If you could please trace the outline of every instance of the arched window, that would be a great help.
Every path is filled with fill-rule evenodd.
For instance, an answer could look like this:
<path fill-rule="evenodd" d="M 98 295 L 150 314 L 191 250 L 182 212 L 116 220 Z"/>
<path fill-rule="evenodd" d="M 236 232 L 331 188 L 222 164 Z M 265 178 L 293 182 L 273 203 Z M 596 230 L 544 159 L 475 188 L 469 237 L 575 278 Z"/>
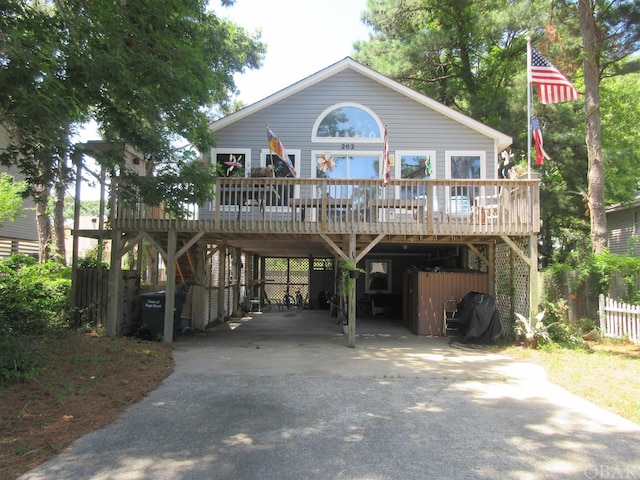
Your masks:
<path fill-rule="evenodd" d="M 343 103 L 331 106 L 321 114 L 316 121 L 313 131 L 313 141 L 325 141 L 328 139 L 336 139 L 343 142 L 347 139 L 356 140 L 359 142 L 381 142 L 383 128 L 381 123 L 375 114 L 367 108 L 361 105 L 350 103 Z"/>

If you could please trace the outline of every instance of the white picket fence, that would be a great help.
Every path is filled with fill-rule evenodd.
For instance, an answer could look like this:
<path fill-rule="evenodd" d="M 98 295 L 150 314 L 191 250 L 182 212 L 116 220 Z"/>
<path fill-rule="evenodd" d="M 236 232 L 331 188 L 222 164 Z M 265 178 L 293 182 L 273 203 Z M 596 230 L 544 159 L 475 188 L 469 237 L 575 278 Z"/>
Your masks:
<path fill-rule="evenodd" d="M 601 294 L 599 297 L 599 315 L 601 328 L 605 336 L 618 338 L 627 337 L 632 341 L 636 343 L 640 343 L 640 305 L 631 305 L 619 302 L 611 298 Z"/>

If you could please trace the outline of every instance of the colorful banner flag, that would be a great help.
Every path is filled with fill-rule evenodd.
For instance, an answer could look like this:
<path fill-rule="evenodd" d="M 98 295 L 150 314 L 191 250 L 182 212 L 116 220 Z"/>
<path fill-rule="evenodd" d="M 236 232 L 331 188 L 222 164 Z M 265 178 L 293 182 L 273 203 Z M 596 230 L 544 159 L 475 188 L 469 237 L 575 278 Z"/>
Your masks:
<path fill-rule="evenodd" d="M 384 127 L 383 152 L 383 159 L 384 181 L 385 185 L 389 183 L 392 179 L 391 174 L 391 169 L 389 155 L 388 130 L 388 126 L 386 123 Z"/>
<path fill-rule="evenodd" d="M 535 159 L 537 165 L 542 165 L 545 159 L 549 160 L 550 158 L 544 149 L 544 143 L 541 129 L 539 120 L 537 117 L 533 117 L 531 122 L 533 137 L 534 135 L 535 150 L 536 154 Z"/>
<path fill-rule="evenodd" d="M 294 177 L 296 177 L 296 171 L 291 161 L 286 152 L 286 150 L 283 145 L 274 133 L 270 129 L 267 124 L 267 128 L 266 126 L 270 150 L 278 155 L 285 163 Z"/>
<path fill-rule="evenodd" d="M 538 52 L 533 48 L 531 49 L 530 82 L 538 86 L 538 91 L 539 101 L 543 104 L 550 104 L 576 100 L 579 98 L 579 94 L 569 80 L 555 67 Z"/>

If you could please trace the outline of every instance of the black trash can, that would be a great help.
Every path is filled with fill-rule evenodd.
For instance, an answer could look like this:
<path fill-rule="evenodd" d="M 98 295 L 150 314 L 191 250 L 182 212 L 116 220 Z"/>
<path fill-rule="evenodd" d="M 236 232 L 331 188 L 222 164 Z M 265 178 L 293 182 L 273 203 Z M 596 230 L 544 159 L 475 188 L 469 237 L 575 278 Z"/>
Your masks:
<path fill-rule="evenodd" d="M 164 320 L 166 300 L 166 291 L 158 291 L 142 294 L 140 296 L 140 303 L 142 311 L 142 331 L 149 335 L 150 339 L 157 340 L 164 338 Z M 182 307 L 186 296 L 184 292 L 176 292 L 175 296 L 174 313 L 174 327 L 173 338 L 175 338 L 179 332 Z"/>

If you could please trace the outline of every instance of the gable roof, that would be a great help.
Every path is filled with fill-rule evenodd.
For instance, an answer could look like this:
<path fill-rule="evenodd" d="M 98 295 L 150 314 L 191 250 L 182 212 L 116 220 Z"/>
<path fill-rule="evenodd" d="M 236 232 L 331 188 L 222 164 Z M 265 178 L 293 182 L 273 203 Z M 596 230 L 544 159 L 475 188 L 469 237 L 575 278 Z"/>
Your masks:
<path fill-rule="evenodd" d="M 630 200 L 626 202 L 622 202 L 618 203 L 608 206 L 605 210 L 606 213 L 614 212 L 636 208 L 640 205 L 640 191 L 636 191 Z"/>
<path fill-rule="evenodd" d="M 219 130 L 303 90 L 345 70 L 353 70 L 449 118 L 481 134 L 493 139 L 500 151 L 512 144 L 511 137 L 496 130 L 397 82 L 357 62 L 350 57 L 345 57 L 344 59 L 261 100 L 234 113 L 215 121 L 211 125 L 212 131 Z"/>

